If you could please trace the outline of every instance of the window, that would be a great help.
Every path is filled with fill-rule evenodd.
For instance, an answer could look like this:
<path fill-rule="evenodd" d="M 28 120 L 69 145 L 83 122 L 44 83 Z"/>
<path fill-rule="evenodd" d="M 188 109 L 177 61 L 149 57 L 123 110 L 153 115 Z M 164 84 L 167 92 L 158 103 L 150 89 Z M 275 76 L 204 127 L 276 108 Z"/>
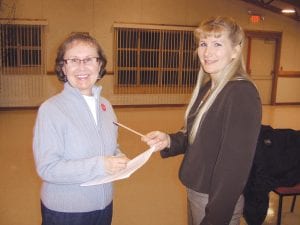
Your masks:
<path fill-rule="evenodd" d="M 44 36 L 43 25 L 11 24 L 0 24 L 0 52 L 1 74 L 41 74 L 45 73 L 44 56 Z"/>
<path fill-rule="evenodd" d="M 115 83 L 115 93 L 179 93 L 190 93 L 196 83 L 196 79 L 199 68 L 199 63 L 198 58 L 195 54 L 196 46 L 193 32 L 194 28 L 170 27 L 131 27 L 116 25 L 114 31 L 115 39 L 115 61 L 114 70 L 116 76 Z"/>

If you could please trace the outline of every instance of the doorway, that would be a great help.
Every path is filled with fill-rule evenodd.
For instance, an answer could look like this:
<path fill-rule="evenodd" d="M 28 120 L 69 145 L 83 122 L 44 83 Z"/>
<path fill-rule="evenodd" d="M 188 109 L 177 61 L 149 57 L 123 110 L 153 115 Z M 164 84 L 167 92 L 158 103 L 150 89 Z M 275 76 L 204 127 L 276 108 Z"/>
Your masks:
<path fill-rule="evenodd" d="M 278 32 L 258 31 L 246 31 L 246 41 L 244 50 L 244 56 L 246 60 L 246 68 L 248 73 L 255 83 L 258 89 L 261 98 L 262 104 L 267 105 L 274 105 L 276 101 L 276 89 L 279 66 L 280 55 L 281 41 L 282 33 Z"/>

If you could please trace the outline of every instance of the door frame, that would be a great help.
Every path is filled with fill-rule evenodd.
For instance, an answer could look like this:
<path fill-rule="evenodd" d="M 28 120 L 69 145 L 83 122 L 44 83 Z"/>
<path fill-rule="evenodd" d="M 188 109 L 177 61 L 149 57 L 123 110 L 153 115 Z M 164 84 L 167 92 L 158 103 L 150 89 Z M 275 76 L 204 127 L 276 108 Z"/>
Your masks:
<path fill-rule="evenodd" d="M 281 50 L 282 36 L 282 32 L 270 31 L 250 30 L 245 30 L 245 35 L 248 40 L 248 47 L 247 51 L 246 68 L 246 69 L 249 74 L 251 61 L 250 62 L 252 52 L 251 51 L 251 42 L 253 38 L 266 39 L 275 41 L 275 51 L 274 62 L 272 82 L 271 95 L 271 105 L 275 105 L 276 103 L 276 98 L 277 84 L 280 65 L 280 56 Z"/>

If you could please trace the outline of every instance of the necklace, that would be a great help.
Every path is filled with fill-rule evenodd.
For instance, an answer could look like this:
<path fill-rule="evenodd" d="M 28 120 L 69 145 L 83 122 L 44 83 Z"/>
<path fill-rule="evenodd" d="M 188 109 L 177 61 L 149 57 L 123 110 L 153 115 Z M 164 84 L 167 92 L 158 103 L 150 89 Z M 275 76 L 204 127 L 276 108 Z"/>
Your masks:
<path fill-rule="evenodd" d="M 199 111 L 210 95 L 212 90 L 210 87 L 206 92 L 202 98 L 202 99 L 196 109 L 189 117 L 194 117 Z"/>
<path fill-rule="evenodd" d="M 208 98 L 211 92 L 211 88 L 207 90 L 207 91 L 200 102 L 200 103 L 198 107 L 200 107 L 205 101 L 206 103 L 206 101 Z"/>

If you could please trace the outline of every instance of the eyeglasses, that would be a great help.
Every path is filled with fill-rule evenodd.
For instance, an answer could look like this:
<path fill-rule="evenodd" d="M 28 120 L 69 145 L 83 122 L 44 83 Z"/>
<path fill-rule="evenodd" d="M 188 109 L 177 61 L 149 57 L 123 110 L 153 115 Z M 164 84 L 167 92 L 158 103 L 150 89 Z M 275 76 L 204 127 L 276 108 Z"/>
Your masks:
<path fill-rule="evenodd" d="M 62 60 L 68 65 L 73 66 L 79 66 L 82 61 L 84 65 L 94 65 L 99 62 L 99 57 L 88 57 L 83 59 L 75 58 L 66 59 Z"/>

